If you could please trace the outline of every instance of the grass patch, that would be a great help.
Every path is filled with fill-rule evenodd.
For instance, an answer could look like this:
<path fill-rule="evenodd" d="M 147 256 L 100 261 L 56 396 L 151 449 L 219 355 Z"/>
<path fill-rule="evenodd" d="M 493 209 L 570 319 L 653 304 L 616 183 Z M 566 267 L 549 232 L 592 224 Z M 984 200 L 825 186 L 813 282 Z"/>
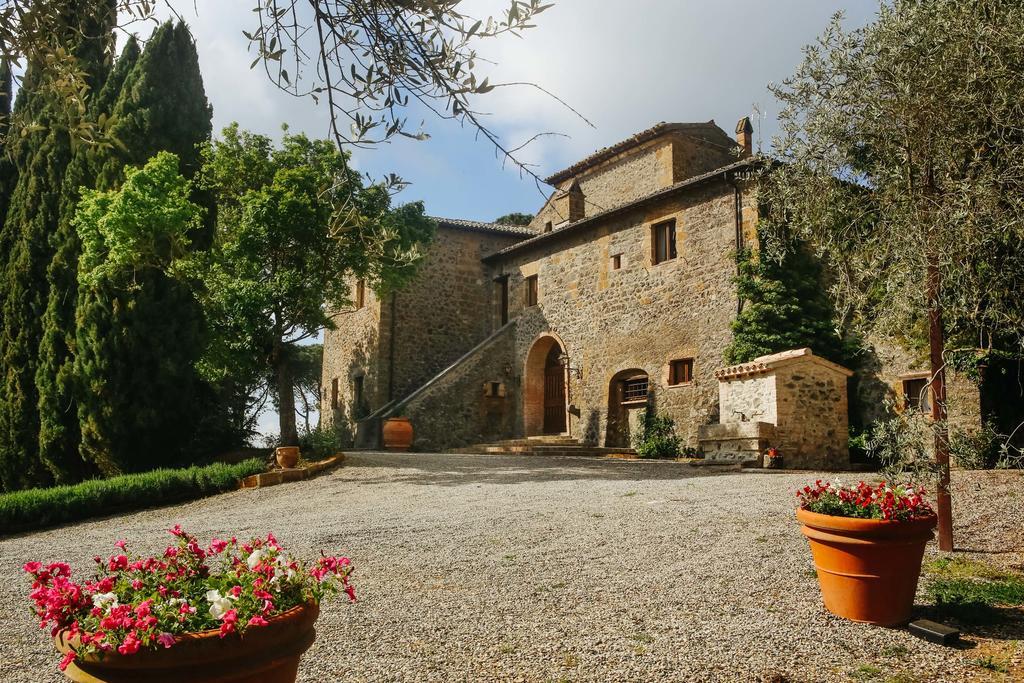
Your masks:
<path fill-rule="evenodd" d="M 865 664 L 858 667 L 849 673 L 849 677 L 854 680 L 861 681 L 870 681 L 878 679 L 882 673 L 881 669 L 875 666 Z"/>
<path fill-rule="evenodd" d="M 948 616 L 967 624 L 995 623 L 1003 619 L 997 607 L 1012 607 L 1024 605 L 1024 574 L 1002 570 L 982 562 L 960 558 L 943 558 L 929 563 L 924 567 L 929 576 L 926 590 L 935 602 L 937 608 L 944 616 Z"/>
<path fill-rule="evenodd" d="M 110 514 L 199 498 L 235 489 L 242 478 L 265 470 L 265 463 L 255 458 L 235 464 L 217 463 L 180 469 L 159 469 L 148 472 L 86 481 L 78 484 L 20 491 L 0 495 L 0 533 L 9 533 L 47 527 Z"/>
<path fill-rule="evenodd" d="M 885 657 L 896 658 L 902 658 L 908 655 L 910 651 L 906 646 L 902 645 L 885 646 L 881 649 L 880 654 Z"/>
<path fill-rule="evenodd" d="M 989 655 L 989 656 L 972 660 L 972 664 L 980 668 L 999 673 L 1008 673 L 1008 668 L 1002 663 Z"/>

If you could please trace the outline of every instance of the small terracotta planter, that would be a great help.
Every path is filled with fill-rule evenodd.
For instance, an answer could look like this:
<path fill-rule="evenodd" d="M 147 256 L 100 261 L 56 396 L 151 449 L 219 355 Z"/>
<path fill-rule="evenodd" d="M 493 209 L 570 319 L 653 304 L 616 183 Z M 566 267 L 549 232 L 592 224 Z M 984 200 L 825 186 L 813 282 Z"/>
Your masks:
<path fill-rule="evenodd" d="M 383 440 L 384 446 L 387 450 L 396 451 L 408 451 L 412 444 L 414 433 L 413 427 L 409 419 L 405 417 L 396 417 L 385 420 L 383 427 Z"/>
<path fill-rule="evenodd" d="M 63 673 L 72 680 L 81 683 L 210 683 L 292 683 L 296 680 L 300 657 L 313 643 L 316 635 L 314 625 L 319 613 L 319 606 L 311 603 L 270 618 L 266 626 L 250 627 L 243 635 L 233 634 L 222 639 L 217 629 L 178 636 L 175 645 L 168 649 L 144 650 L 125 656 L 109 652 L 101 659 L 93 655 L 76 658 Z M 55 636 L 56 648 L 65 654 L 73 642 L 66 640 L 64 631 Z"/>
<path fill-rule="evenodd" d="M 846 619 L 882 626 L 898 626 L 910 621 L 925 546 L 932 538 L 937 519 L 934 515 L 906 521 L 891 521 L 830 516 L 799 509 L 796 516 L 803 525 L 802 531 L 809 541 L 825 606 L 830 612 Z"/>
<path fill-rule="evenodd" d="M 278 447 L 275 451 L 275 457 L 279 466 L 283 468 L 294 468 L 298 461 L 300 449 L 296 446 L 291 446 L 287 447 Z"/>

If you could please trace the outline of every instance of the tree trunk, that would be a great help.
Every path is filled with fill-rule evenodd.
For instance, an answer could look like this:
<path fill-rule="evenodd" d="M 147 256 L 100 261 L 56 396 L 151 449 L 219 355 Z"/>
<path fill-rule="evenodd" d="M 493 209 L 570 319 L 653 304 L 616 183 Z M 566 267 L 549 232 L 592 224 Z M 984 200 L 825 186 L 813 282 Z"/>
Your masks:
<path fill-rule="evenodd" d="M 950 480 L 950 469 L 947 415 L 947 400 L 943 354 L 944 348 L 944 332 L 941 302 L 939 298 L 941 279 L 936 256 L 932 255 L 929 259 L 927 282 L 931 384 L 932 395 L 931 410 L 935 430 L 934 439 L 935 461 L 938 469 L 937 504 L 939 549 L 948 552 L 953 550 L 951 498 L 949 490 Z"/>
<path fill-rule="evenodd" d="M 280 344 L 274 353 L 274 367 L 278 398 L 280 441 L 281 446 L 297 446 L 299 442 L 296 423 L 294 388 L 291 365 L 288 361 L 286 349 Z"/>

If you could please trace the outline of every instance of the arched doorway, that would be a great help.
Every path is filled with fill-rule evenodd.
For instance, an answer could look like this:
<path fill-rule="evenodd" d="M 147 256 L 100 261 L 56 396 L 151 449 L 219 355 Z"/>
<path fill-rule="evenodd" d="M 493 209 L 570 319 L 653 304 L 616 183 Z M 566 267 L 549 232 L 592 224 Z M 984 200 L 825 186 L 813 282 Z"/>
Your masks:
<path fill-rule="evenodd" d="M 607 423 L 605 445 L 609 447 L 626 448 L 632 446 L 632 439 L 640 430 L 650 394 L 649 377 L 645 371 L 637 369 L 619 371 L 612 378 L 609 385 Z"/>
<path fill-rule="evenodd" d="M 524 429 L 527 436 L 550 434 L 562 434 L 568 432 L 567 409 L 566 373 L 562 358 L 564 351 L 562 344 L 552 335 L 543 335 L 535 341 L 527 356 L 525 365 L 524 400 Z"/>

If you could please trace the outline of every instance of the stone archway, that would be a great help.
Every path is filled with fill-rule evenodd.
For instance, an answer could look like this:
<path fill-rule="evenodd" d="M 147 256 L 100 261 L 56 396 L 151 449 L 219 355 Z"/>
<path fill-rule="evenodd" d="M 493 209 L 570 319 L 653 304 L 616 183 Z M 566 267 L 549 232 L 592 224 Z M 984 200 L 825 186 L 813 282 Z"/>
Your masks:
<path fill-rule="evenodd" d="M 524 370 L 524 431 L 527 436 L 550 434 L 563 434 L 568 432 L 568 412 L 566 374 L 566 369 L 560 358 L 564 353 L 564 346 L 554 335 L 546 334 L 536 339 L 527 355 Z"/>
<path fill-rule="evenodd" d="M 609 384 L 607 422 L 605 444 L 608 447 L 627 448 L 631 446 L 633 437 L 640 427 L 650 394 L 649 377 L 645 371 L 635 368 L 620 371 L 613 376 Z"/>

